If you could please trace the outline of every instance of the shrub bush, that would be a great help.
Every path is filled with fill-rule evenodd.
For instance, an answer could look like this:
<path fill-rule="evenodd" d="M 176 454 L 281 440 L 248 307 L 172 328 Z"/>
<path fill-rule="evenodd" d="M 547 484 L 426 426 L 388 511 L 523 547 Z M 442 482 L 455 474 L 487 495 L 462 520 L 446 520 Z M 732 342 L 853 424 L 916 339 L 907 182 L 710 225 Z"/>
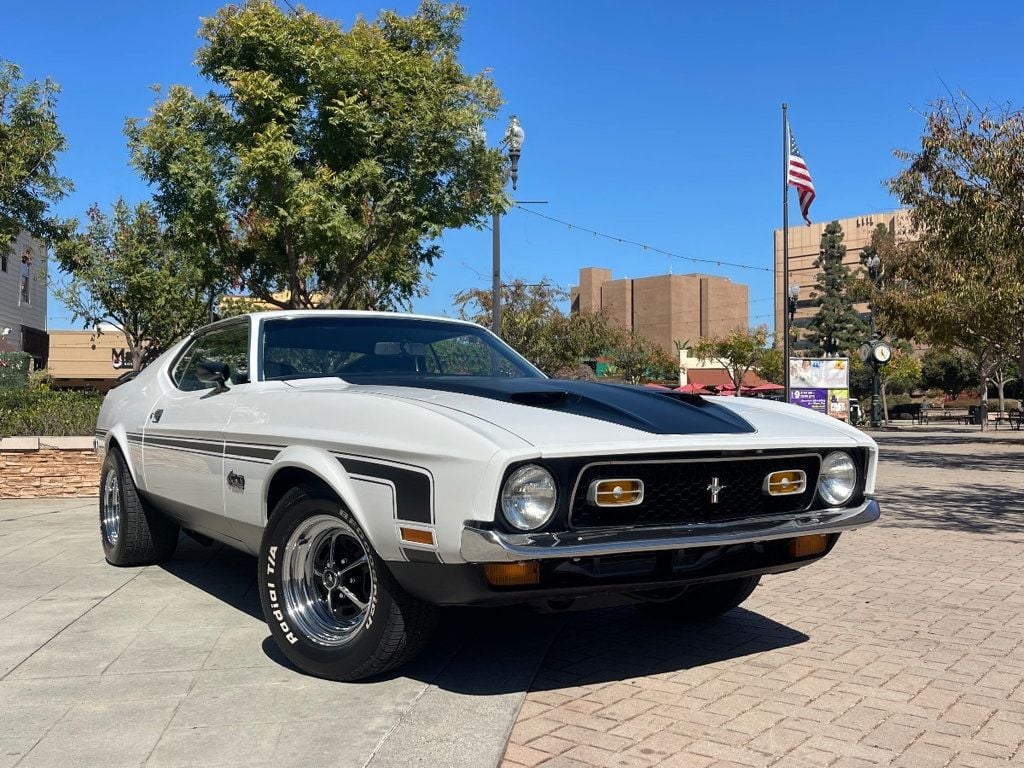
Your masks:
<path fill-rule="evenodd" d="M 89 391 L 54 391 L 41 388 L 28 390 L 0 390 L 0 437 L 19 436 L 80 436 L 93 434 L 99 410 L 103 397 L 101 393 Z"/>
<path fill-rule="evenodd" d="M 24 352 L 0 352 L 0 390 L 12 390 L 23 389 L 28 386 L 29 369 L 31 356 Z"/>

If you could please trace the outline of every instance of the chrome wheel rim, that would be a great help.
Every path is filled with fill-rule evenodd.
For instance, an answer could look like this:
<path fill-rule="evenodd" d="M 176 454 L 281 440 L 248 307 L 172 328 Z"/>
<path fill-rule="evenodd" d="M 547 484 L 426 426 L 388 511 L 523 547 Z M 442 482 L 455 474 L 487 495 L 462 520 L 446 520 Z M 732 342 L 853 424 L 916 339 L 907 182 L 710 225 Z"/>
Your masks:
<path fill-rule="evenodd" d="M 112 546 L 116 545 L 119 537 L 121 505 L 120 483 L 117 468 L 110 468 L 107 473 L 103 485 L 103 493 L 101 502 L 101 529 L 104 539 Z"/>
<path fill-rule="evenodd" d="M 365 624 L 375 588 L 368 552 L 353 529 L 338 517 L 317 514 L 300 523 L 288 540 L 280 566 L 281 590 L 290 623 L 309 640 L 326 647 L 338 647 L 351 641 Z"/>

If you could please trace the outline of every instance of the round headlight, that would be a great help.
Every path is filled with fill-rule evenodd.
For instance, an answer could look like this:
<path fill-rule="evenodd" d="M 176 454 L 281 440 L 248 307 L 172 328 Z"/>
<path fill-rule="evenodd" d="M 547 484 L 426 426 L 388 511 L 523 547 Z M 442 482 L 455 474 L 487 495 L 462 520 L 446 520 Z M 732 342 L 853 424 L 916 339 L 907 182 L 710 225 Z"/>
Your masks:
<path fill-rule="evenodd" d="M 547 470 L 537 465 L 528 465 L 520 468 L 510 475 L 502 489 L 500 503 L 505 518 L 513 527 L 525 531 L 534 530 L 546 524 L 555 510 L 557 498 L 557 490 L 555 480 Z"/>
<path fill-rule="evenodd" d="M 849 454 L 839 451 L 834 451 L 825 456 L 821 466 L 817 488 L 819 494 L 826 503 L 833 506 L 838 506 L 847 502 L 853 495 L 857 482 L 857 469 Z"/>

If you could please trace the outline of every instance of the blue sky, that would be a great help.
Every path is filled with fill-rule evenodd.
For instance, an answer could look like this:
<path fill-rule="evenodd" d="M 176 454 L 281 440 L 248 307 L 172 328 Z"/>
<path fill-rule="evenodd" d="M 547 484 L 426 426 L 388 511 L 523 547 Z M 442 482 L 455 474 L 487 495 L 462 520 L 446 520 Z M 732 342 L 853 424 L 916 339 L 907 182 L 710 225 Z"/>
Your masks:
<path fill-rule="evenodd" d="M 508 104 L 488 132 L 497 139 L 510 112 L 518 113 L 526 131 L 518 198 L 550 201 L 536 210 L 566 221 L 648 243 L 682 255 L 746 264 L 760 269 L 710 268 L 608 241 L 513 210 L 502 224 L 504 276 L 574 285 L 580 266 L 606 266 L 622 277 L 707 270 L 750 285 L 750 323 L 771 322 L 772 229 L 780 225 L 780 102 L 790 103 L 791 125 L 819 190 L 811 218 L 822 220 L 896 208 L 882 181 L 900 168 L 891 150 L 915 147 L 928 103 L 949 88 L 968 91 L 975 100 L 1021 103 L 1020 37 L 1024 6 L 1006 1 L 969 6 L 959 2 L 764 3 L 614 2 L 607 0 L 470 0 L 461 59 L 468 70 L 490 68 Z M 0 34 L 0 56 L 20 64 L 28 77 L 52 76 L 63 88 L 58 115 L 70 143 L 59 168 L 76 182 L 76 191 L 58 207 L 61 214 L 79 216 L 94 202 L 107 207 L 117 196 L 142 200 L 148 193 L 129 168 L 122 128 L 126 116 L 144 116 L 154 100 L 150 84 L 186 83 L 203 89 L 192 67 L 199 17 L 214 13 L 217 0 L 40 0 L 6 6 Z M 489 285 L 491 242 L 488 230 L 447 232 L 429 295 L 416 303 L 416 311 L 451 314 L 451 295 L 464 287 Z M 375 17 L 382 0 L 311 0 L 305 7 L 348 23 L 357 13 Z M 71 327 L 67 310 L 51 297 L 49 327 Z M 417 3 L 396 0 L 387 6 L 408 14 Z"/>

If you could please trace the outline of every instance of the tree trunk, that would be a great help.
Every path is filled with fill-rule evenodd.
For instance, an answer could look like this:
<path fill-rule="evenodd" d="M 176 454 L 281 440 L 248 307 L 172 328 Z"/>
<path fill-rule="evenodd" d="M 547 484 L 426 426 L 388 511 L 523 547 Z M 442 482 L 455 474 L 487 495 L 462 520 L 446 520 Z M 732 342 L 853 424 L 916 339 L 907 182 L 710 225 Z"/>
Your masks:
<path fill-rule="evenodd" d="M 987 430 L 988 392 L 988 365 L 983 362 L 979 367 L 979 378 L 981 382 L 981 386 L 979 404 L 979 415 L 980 427 L 983 432 Z"/>
<path fill-rule="evenodd" d="M 140 342 L 133 343 L 129 341 L 132 360 L 132 365 L 133 371 L 137 372 L 141 371 L 144 352 L 142 345 Z"/>
<path fill-rule="evenodd" d="M 888 427 L 889 419 L 887 401 L 887 389 L 888 381 L 883 379 L 881 383 L 880 392 L 882 404 L 882 420 Z"/>
<path fill-rule="evenodd" d="M 1000 373 L 997 380 L 999 407 L 1000 412 L 1005 412 L 1005 400 L 1004 391 L 1006 380 L 1004 375 Z"/>
<path fill-rule="evenodd" d="M 284 244 L 285 252 L 288 264 L 288 281 L 289 289 L 288 304 L 290 309 L 297 309 L 302 308 L 300 300 L 298 265 L 298 261 L 293 242 L 287 231 L 284 236 Z"/>

